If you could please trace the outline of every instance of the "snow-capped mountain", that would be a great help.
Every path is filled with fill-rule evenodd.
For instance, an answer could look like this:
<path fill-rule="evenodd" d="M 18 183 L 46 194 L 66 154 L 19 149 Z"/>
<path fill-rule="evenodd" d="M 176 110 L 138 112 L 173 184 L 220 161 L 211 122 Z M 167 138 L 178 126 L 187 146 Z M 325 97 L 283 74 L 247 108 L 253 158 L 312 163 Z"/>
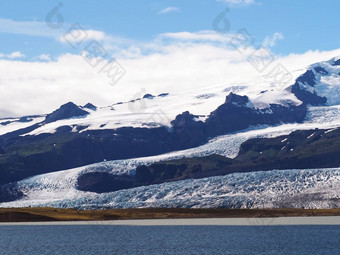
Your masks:
<path fill-rule="evenodd" d="M 316 208 L 327 208 L 339 206 L 339 197 L 335 194 L 339 186 L 339 169 L 297 170 L 239 173 L 196 180 L 186 180 L 135 188 L 102 194 L 80 191 L 78 185 L 79 177 L 90 172 L 100 172 L 120 175 L 134 176 L 137 167 L 161 161 L 206 156 L 213 154 L 234 158 L 238 155 L 241 144 L 252 138 L 270 138 L 288 134 L 296 130 L 327 129 L 321 134 L 326 134 L 339 127 L 340 99 L 340 59 L 335 58 L 328 61 L 314 64 L 306 69 L 293 72 L 296 82 L 284 88 L 278 88 L 273 84 L 264 81 L 263 77 L 256 80 L 235 84 L 218 86 L 176 94 L 167 92 L 157 95 L 148 94 L 147 91 L 136 98 L 121 102 L 116 102 L 109 106 L 100 107 L 89 104 L 80 107 L 70 102 L 50 114 L 0 120 L 0 156 L 3 162 L 0 166 L 0 173 L 3 185 L 0 191 L 0 198 L 4 201 L 18 200 L 13 202 L 4 203 L 0 206 L 48 206 L 90 208 L 108 207 L 112 208 L 157 206 L 254 208 L 259 207 L 281 207 L 286 206 Z M 71 170 L 49 173 L 65 169 Z M 5 183 L 17 181 L 8 185 Z"/>
<path fill-rule="evenodd" d="M 340 103 L 339 93 L 340 91 L 339 83 L 340 79 L 340 59 L 334 58 L 332 60 L 311 65 L 308 69 L 304 74 L 297 78 L 295 83 L 290 90 L 295 94 L 295 96 L 299 99 L 307 104 L 316 105 L 324 104 L 325 105 L 339 105 Z"/>
<path fill-rule="evenodd" d="M 16 181 L 31 175 L 66 169 L 106 160 L 110 160 L 150 156 L 183 149 L 196 147 L 207 142 L 210 138 L 248 128 L 255 125 L 276 125 L 282 123 L 301 123 L 306 115 L 307 108 L 305 104 L 295 105 L 289 103 L 285 106 L 280 104 L 270 104 L 268 108 L 262 109 L 254 107 L 250 99 L 246 96 L 240 96 L 230 92 L 226 97 L 225 101 L 201 121 L 202 115 L 194 115 L 187 111 L 178 115 L 170 122 L 170 126 L 152 122 L 143 123 L 144 127 L 133 127 L 129 126 L 117 128 L 105 128 L 106 124 L 96 119 L 97 129 L 89 129 L 90 124 L 83 121 L 94 121 L 91 117 L 100 112 L 93 106 L 89 109 L 69 102 L 50 114 L 46 115 L 44 120 L 29 126 L 3 134 L 0 138 L 0 145 L 4 160 L 0 167 L 0 171 L 4 172 L 4 178 L 1 180 L 2 184 L 12 181 Z M 19 120 L 12 121 L 6 120 L 2 125 L 18 125 Z M 27 117 L 26 121 L 36 121 Z M 45 130 L 52 125 L 54 129 Z M 6 169 L 13 168 L 9 174 Z M 151 100 L 147 97 L 140 100 Z"/>
<path fill-rule="evenodd" d="M 77 106 L 72 103 L 66 104 L 56 111 L 50 114 L 37 116 L 27 116 L 20 118 L 0 119 L 0 135 L 33 126 L 20 135 L 36 135 L 44 133 L 55 133 L 59 127 L 67 126 L 71 127 L 73 132 L 77 132 L 81 126 L 81 131 L 115 129 L 121 127 L 153 127 L 163 125 L 171 126 L 171 121 L 175 119 L 177 115 L 187 111 L 197 116 L 197 120 L 205 121 L 209 114 L 223 104 L 227 95 L 231 92 L 238 95 L 248 97 L 247 107 L 269 111 L 270 105 L 275 104 L 284 106 L 305 104 L 320 105 L 340 105 L 339 87 L 340 59 L 335 58 L 328 61 L 311 65 L 305 70 L 298 70 L 291 73 L 297 78 L 294 84 L 285 88 L 278 88 L 273 84 L 267 81 L 265 77 L 260 77 L 256 80 L 242 82 L 235 84 L 220 85 L 197 90 L 187 91 L 175 94 L 163 93 L 156 95 L 148 94 L 145 89 L 145 94 L 140 93 L 135 98 L 122 102 L 116 102 L 109 106 L 99 107 L 89 104 L 82 106 Z"/>

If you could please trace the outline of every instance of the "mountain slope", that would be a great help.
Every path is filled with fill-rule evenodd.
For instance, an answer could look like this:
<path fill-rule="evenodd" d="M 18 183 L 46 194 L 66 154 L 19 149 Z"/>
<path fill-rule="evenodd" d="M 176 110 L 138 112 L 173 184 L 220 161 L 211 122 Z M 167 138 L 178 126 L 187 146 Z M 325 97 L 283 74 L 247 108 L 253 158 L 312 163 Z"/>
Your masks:
<path fill-rule="evenodd" d="M 247 96 L 240 96 L 230 93 L 223 104 L 210 114 L 205 122 L 197 120 L 198 116 L 185 112 L 177 116 L 171 123 L 171 128 L 163 127 L 142 128 L 124 127 L 112 130 L 108 129 L 100 130 L 83 130 L 87 127 L 77 126 L 60 126 L 52 133 L 46 133 L 38 135 L 23 135 L 25 132 L 57 120 L 80 116 L 85 116 L 89 113 L 70 103 L 66 104 L 56 111 L 46 116 L 45 120 L 32 126 L 0 136 L 0 146 L 2 153 L 0 157 L 0 184 L 17 181 L 26 177 L 48 172 L 66 169 L 103 161 L 155 155 L 177 150 L 195 147 L 206 143 L 212 137 L 248 128 L 252 125 L 265 124 L 277 124 L 283 122 L 302 122 L 306 115 L 306 106 L 302 104 L 297 106 L 293 105 L 286 106 L 271 104 L 266 110 L 254 108 Z"/>
<path fill-rule="evenodd" d="M 108 192 L 140 186 L 162 183 L 187 179 L 197 179 L 205 177 L 223 175 L 239 172 L 245 172 L 260 171 L 276 169 L 306 169 L 314 167 L 321 168 L 340 167 L 340 129 L 333 130 L 318 130 L 296 131 L 288 135 L 271 138 L 261 138 L 251 139 L 241 144 L 240 151 L 237 157 L 231 159 L 217 155 L 213 155 L 202 157 L 187 158 L 153 163 L 147 166 L 143 165 L 136 168 L 135 176 L 118 175 L 93 171 L 79 176 L 77 184 L 79 190 L 97 192 Z"/>
<path fill-rule="evenodd" d="M 310 66 L 306 72 L 296 79 L 295 84 L 291 88 L 291 92 L 300 100 L 306 104 L 317 105 L 325 104 L 328 105 L 340 105 L 340 100 L 339 96 L 340 88 L 339 84 L 340 80 L 340 68 L 339 61 L 336 57 L 328 61 L 314 64 Z"/>

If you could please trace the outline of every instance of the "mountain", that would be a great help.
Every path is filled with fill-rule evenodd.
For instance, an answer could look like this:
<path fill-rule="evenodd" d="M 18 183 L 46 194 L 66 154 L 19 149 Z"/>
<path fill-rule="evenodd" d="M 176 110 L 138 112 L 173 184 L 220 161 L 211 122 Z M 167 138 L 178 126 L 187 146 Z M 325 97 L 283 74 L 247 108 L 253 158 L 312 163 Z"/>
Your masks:
<path fill-rule="evenodd" d="M 191 179 L 228 175 L 265 170 L 270 172 L 274 169 L 298 169 L 334 167 L 340 167 L 338 159 L 340 102 L 339 89 L 340 66 L 338 58 L 312 65 L 298 75 L 294 83 L 281 90 L 270 84 L 264 83 L 254 87 L 253 81 L 247 85 L 217 86 L 201 91 L 192 91 L 175 94 L 163 93 L 156 95 L 148 93 L 124 102 L 118 102 L 106 107 L 97 107 L 90 103 L 80 106 L 70 102 L 49 114 L 16 118 L 0 119 L 0 199 L 3 203 L 16 200 L 29 202 L 29 198 L 35 197 L 42 202 L 41 193 L 49 189 L 59 201 L 66 200 L 64 191 L 72 191 L 71 201 L 91 192 L 104 193 L 113 195 L 117 192 L 129 191 L 152 185 L 159 185 Z M 53 187 L 48 186 L 55 182 Z M 68 200 L 69 205 L 74 203 Z"/>
<path fill-rule="evenodd" d="M 300 100 L 306 104 L 317 105 L 327 104 L 328 105 L 338 105 L 340 102 L 338 97 L 335 93 L 339 92 L 338 86 L 336 86 L 339 82 L 339 65 L 340 67 L 339 60 L 335 58 L 329 61 L 318 63 L 310 66 L 307 71 L 297 78 L 295 84 L 291 88 L 291 92 Z"/>
<path fill-rule="evenodd" d="M 107 160 L 113 160 L 155 155 L 177 150 L 181 150 L 198 146 L 207 142 L 209 138 L 245 129 L 253 125 L 266 124 L 274 125 L 284 122 L 302 122 L 306 115 L 306 105 L 302 104 L 297 106 L 289 104 L 285 106 L 271 103 L 267 109 L 256 109 L 247 96 L 239 96 L 233 93 L 228 93 L 225 102 L 209 115 L 204 122 L 199 120 L 199 116 L 191 114 L 187 111 L 176 116 L 174 120 L 170 122 L 170 127 L 123 127 L 115 129 L 109 129 L 87 130 L 87 126 L 79 125 L 57 125 L 65 119 L 70 121 L 84 118 L 91 114 L 72 103 L 67 103 L 52 113 L 47 115 L 43 121 L 24 128 L 0 136 L 1 155 L 0 170 L 1 184 L 16 181 L 34 175 L 76 167 Z M 55 130 L 51 133 L 34 134 L 36 129 L 42 129 L 50 124 L 54 125 Z"/>
<path fill-rule="evenodd" d="M 46 115 L 46 117 L 44 122 L 45 124 L 53 122 L 60 120 L 69 119 L 71 118 L 84 117 L 90 113 L 82 109 L 73 103 L 71 102 L 70 102 L 63 105 L 58 109 L 50 114 Z M 92 108 L 93 110 L 93 106 L 91 105 L 86 105 L 87 107 L 85 108 Z"/>

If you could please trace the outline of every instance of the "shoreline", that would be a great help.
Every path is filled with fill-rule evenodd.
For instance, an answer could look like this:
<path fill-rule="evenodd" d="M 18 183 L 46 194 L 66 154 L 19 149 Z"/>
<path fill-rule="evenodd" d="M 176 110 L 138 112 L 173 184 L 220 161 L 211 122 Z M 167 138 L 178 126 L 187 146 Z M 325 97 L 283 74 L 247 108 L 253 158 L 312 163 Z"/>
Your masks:
<path fill-rule="evenodd" d="M 255 227 L 278 226 L 286 226 L 329 225 L 340 226 L 340 216 L 316 216 L 312 217 L 288 217 L 266 218 L 197 218 L 175 219 L 150 219 L 128 220 L 118 220 L 96 221 L 70 221 L 24 222 L 0 222 L 0 230 L 2 226 L 71 226 L 70 225 L 76 226 L 89 225 L 96 226 L 94 225 L 117 226 L 244 226 Z"/>
<path fill-rule="evenodd" d="M 150 220 L 149 224 L 153 224 L 153 222 L 168 220 L 182 224 L 190 220 L 198 221 L 202 224 L 205 222 L 220 222 L 217 224 L 233 224 L 233 222 L 238 222 L 243 225 L 245 219 L 247 224 L 256 225 L 276 223 L 285 225 L 295 221 L 293 219 L 300 219 L 301 223 L 306 222 L 306 223 L 318 220 L 325 222 L 331 219 L 340 224 L 340 208 L 334 209 L 291 209 L 287 208 L 283 209 L 195 209 L 173 208 L 159 208 L 137 209 L 116 209 L 94 210 L 83 210 L 52 208 L 0 208 L 0 223 L 28 223 L 43 222 L 47 223 L 64 222 L 73 222 L 74 225 L 77 222 L 110 222 L 114 224 L 125 222 L 137 221 L 136 225 Z"/>

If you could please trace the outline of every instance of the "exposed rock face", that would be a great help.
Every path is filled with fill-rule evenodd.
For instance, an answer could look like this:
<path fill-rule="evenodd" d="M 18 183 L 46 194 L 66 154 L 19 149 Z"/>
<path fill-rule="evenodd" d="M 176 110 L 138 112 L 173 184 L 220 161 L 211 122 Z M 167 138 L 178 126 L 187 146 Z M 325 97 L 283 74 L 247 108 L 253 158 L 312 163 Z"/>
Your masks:
<path fill-rule="evenodd" d="M 314 74 L 311 70 L 307 70 L 306 72 L 296 79 L 296 83 L 301 82 L 301 83 L 305 83 L 313 87 L 316 83 L 315 75 Z"/>
<path fill-rule="evenodd" d="M 6 185 L 0 186 L 0 203 L 14 201 L 23 197 L 25 195 L 18 189 L 16 184 L 8 184 Z"/>
<path fill-rule="evenodd" d="M 156 96 L 160 97 L 165 97 L 169 95 L 169 93 L 162 93 Z"/>
<path fill-rule="evenodd" d="M 271 125 L 280 123 L 281 122 L 302 122 L 305 118 L 307 109 L 305 103 L 298 106 L 293 105 L 286 107 L 272 103 L 269 108 L 262 110 L 253 108 L 248 106 L 250 102 L 247 96 L 240 96 L 230 93 L 226 98 L 225 103 L 212 112 L 206 122 L 206 129 L 208 132 L 209 136 L 215 136 L 247 128 L 252 125 L 267 124 Z"/>
<path fill-rule="evenodd" d="M 200 158 L 186 159 L 179 161 L 152 164 L 151 166 L 143 166 L 137 167 L 135 176 L 119 175 L 109 174 L 111 173 L 96 172 L 86 173 L 78 177 L 77 184 L 77 189 L 84 191 L 89 191 L 98 193 L 111 192 L 123 189 L 167 182 L 171 181 L 180 180 L 191 178 L 201 178 L 205 176 L 211 176 L 221 174 L 226 165 L 230 164 L 231 160 L 222 156 L 216 155 L 212 155 L 206 157 Z"/>
<path fill-rule="evenodd" d="M 325 104 L 327 102 L 327 98 L 318 96 L 315 92 L 312 93 L 306 90 L 300 89 L 302 88 L 298 85 L 300 84 L 294 84 L 296 85 L 292 86 L 291 92 L 300 100 L 304 102 L 306 104 L 310 104 L 314 106 Z"/>
<path fill-rule="evenodd" d="M 250 139 L 242 144 L 237 159 L 239 163 L 246 162 L 253 166 L 253 170 L 270 169 L 295 169 L 322 168 L 340 167 L 340 156 L 339 158 L 340 148 L 338 145 L 340 142 L 340 128 L 332 131 L 320 130 L 309 130 L 295 131 L 288 135 L 274 138 L 260 139 Z"/>
<path fill-rule="evenodd" d="M 77 181 L 77 189 L 84 191 L 88 191 L 100 193 L 118 191 L 116 190 L 126 189 L 130 188 L 134 186 L 134 182 L 133 178 L 127 175 L 115 175 L 103 172 L 93 172 L 89 173 L 86 173 L 80 176 Z"/>
<path fill-rule="evenodd" d="M 291 88 L 291 92 L 300 100 L 305 104 L 310 104 L 314 106 L 321 105 L 325 104 L 327 102 L 327 98 L 317 95 L 317 93 L 313 89 L 316 84 L 316 78 L 314 73 L 312 70 L 308 70 L 303 74 L 297 78 L 295 83 Z M 314 71 L 322 75 L 326 75 L 329 73 L 324 68 L 320 67 L 316 67 L 315 66 Z M 312 89 L 308 89 L 309 86 Z"/>
<path fill-rule="evenodd" d="M 149 166 L 141 166 L 137 167 L 135 176 L 136 182 L 139 186 L 144 185 L 156 184 L 161 183 L 186 179 L 195 178 L 200 178 L 210 176 L 218 175 L 223 173 L 226 166 L 230 165 L 233 161 L 231 159 L 218 155 L 211 155 L 209 156 L 169 161 L 165 162 L 154 163 Z"/>
<path fill-rule="evenodd" d="M 146 99 L 151 99 L 149 100 L 153 99 L 155 98 L 153 97 L 156 97 L 151 94 L 146 94 L 142 97 Z"/>
<path fill-rule="evenodd" d="M 18 121 L 19 122 L 28 122 L 32 121 L 32 119 L 26 116 L 25 117 L 21 117 Z"/>
<path fill-rule="evenodd" d="M 316 67 L 314 68 L 315 72 L 316 72 L 323 75 L 328 75 L 329 74 L 327 70 L 322 67 Z"/>
<path fill-rule="evenodd" d="M 203 122 L 194 120 L 199 116 L 191 114 L 187 111 L 181 114 L 177 115 L 175 119 L 171 122 L 173 129 L 173 133 L 172 133 L 175 144 L 177 149 L 182 149 L 197 146 L 205 142 L 207 138 L 205 130 L 205 125 Z"/>
<path fill-rule="evenodd" d="M 335 66 L 339 66 L 340 64 L 340 59 L 339 59 L 335 61 L 334 61 L 333 65 Z"/>
<path fill-rule="evenodd" d="M 233 104 L 235 105 L 242 106 L 246 106 L 246 104 L 250 102 L 249 98 L 246 96 L 240 96 L 231 92 L 226 98 L 225 103 L 227 105 Z"/>
<path fill-rule="evenodd" d="M 97 107 L 94 105 L 90 103 L 88 103 L 82 107 L 88 109 L 95 111 L 96 111 Z"/>
<path fill-rule="evenodd" d="M 67 119 L 75 117 L 85 116 L 89 113 L 87 111 L 83 110 L 73 103 L 71 102 L 68 103 L 63 105 L 58 109 L 50 114 L 49 114 L 46 116 L 45 123 L 48 123 L 53 122 L 59 120 Z"/>

